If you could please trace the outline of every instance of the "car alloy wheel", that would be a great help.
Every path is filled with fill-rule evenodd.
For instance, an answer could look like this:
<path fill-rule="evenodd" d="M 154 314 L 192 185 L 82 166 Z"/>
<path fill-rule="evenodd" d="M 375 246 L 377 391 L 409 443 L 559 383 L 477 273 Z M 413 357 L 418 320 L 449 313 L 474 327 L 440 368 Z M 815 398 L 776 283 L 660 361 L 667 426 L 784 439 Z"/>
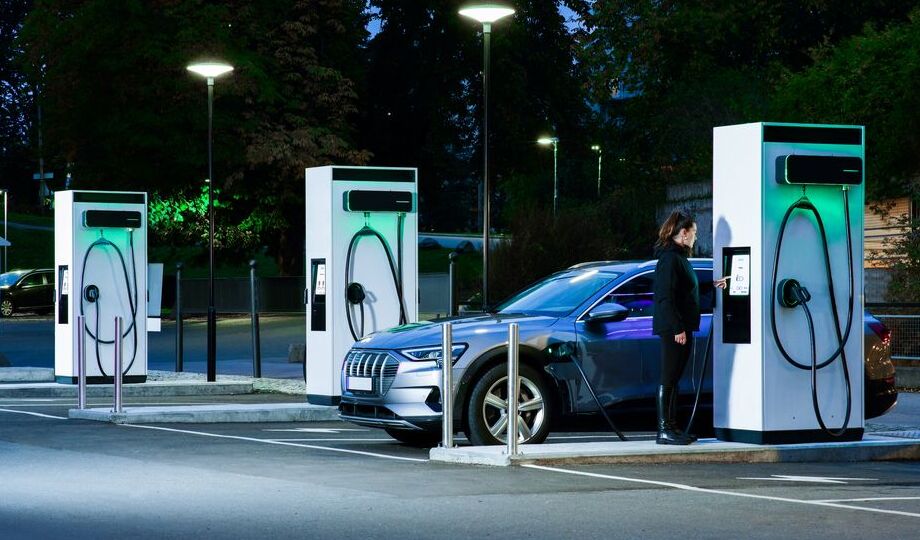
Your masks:
<path fill-rule="evenodd" d="M 507 440 L 508 414 L 507 369 L 505 365 L 498 365 L 489 370 L 476 384 L 471 395 L 469 426 L 468 436 L 474 445 L 504 444 Z M 542 380 L 536 371 L 528 366 L 520 366 L 520 382 L 518 416 L 518 443 L 539 443 L 546 439 L 549 429 L 549 416 L 548 393 Z"/>
<path fill-rule="evenodd" d="M 0 302 L 0 316 L 6 317 L 10 317 L 13 313 L 14 309 L 11 300 L 5 299 Z"/>

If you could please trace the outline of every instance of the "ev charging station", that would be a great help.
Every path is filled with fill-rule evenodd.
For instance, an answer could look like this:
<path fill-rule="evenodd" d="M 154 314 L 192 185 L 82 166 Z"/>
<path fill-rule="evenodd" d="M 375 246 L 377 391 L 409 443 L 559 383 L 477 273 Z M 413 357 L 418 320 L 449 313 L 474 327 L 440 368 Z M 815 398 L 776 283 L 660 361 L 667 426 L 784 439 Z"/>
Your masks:
<path fill-rule="evenodd" d="M 123 380 L 127 383 L 145 382 L 147 372 L 147 193 L 86 191 L 57 191 L 55 197 L 55 375 L 56 382 L 76 384 L 77 380 L 78 334 L 84 332 L 87 383 L 111 382 L 113 377 L 115 346 L 114 317 L 123 317 Z M 77 324 L 78 315 L 84 315 L 85 324 L 81 329 Z"/>
<path fill-rule="evenodd" d="M 417 320 L 418 291 L 417 250 L 417 169 L 327 166 L 306 169 L 306 242 L 307 288 L 305 292 L 306 308 L 306 392 L 309 403 L 324 405 L 337 405 L 341 395 L 341 370 L 347 353 L 352 344 L 371 333 Z M 381 380 L 391 361 L 376 359 L 361 366 L 361 376 L 347 378 L 354 390 L 370 391 L 374 380 Z"/>
<path fill-rule="evenodd" d="M 713 242 L 714 276 L 731 276 L 713 315 L 713 359 L 714 425 L 717 439 L 758 444 L 861 440 L 864 428 L 863 229 L 865 138 L 862 126 L 753 123 L 714 128 L 713 181 Z"/>

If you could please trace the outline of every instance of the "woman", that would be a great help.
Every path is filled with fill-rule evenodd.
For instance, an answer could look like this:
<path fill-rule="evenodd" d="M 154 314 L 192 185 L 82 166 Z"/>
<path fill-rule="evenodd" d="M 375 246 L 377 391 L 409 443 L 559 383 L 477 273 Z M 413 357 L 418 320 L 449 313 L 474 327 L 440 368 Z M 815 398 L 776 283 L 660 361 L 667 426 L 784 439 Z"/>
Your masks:
<path fill-rule="evenodd" d="M 653 333 L 661 338 L 661 376 L 657 399 L 658 431 L 656 444 L 688 445 L 697 438 L 680 430 L 676 423 L 676 411 L 678 392 L 678 383 L 693 349 L 693 332 L 699 330 L 700 313 L 699 287 L 696 275 L 688 260 L 696 240 L 697 228 L 694 217 L 687 211 L 675 210 L 660 228 L 656 248 L 658 259 L 655 276 L 654 293 Z M 716 287 L 725 288 L 724 278 L 713 282 Z"/>

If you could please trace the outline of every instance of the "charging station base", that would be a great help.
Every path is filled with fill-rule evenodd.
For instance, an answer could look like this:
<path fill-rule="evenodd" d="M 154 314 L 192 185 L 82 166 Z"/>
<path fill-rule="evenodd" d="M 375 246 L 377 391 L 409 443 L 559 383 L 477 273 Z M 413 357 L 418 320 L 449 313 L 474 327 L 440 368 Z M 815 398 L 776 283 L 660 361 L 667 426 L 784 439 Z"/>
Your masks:
<path fill-rule="evenodd" d="M 847 429 L 840 437 L 834 437 L 819 429 L 815 430 L 760 431 L 724 428 L 715 428 L 715 437 L 722 441 L 752 444 L 793 444 L 827 442 L 849 442 L 862 440 L 864 429 L 860 428 Z"/>

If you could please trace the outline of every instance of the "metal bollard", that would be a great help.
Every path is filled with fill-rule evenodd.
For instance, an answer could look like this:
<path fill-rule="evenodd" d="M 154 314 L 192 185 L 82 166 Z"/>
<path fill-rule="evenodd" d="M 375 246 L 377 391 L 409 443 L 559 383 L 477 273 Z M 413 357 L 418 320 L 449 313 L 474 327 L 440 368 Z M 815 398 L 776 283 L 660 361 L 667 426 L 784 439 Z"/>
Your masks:
<path fill-rule="evenodd" d="M 123 413 L 122 396 L 122 380 L 123 358 L 123 338 L 122 333 L 123 321 L 122 317 L 115 317 L 114 353 L 115 351 L 114 366 L 114 408 L 112 412 L 119 413 Z"/>
<path fill-rule="evenodd" d="M 78 390 L 78 409 L 82 410 L 86 408 L 86 371 L 85 348 L 85 316 L 78 315 L 76 321 L 76 325 L 79 329 L 77 333 L 77 368 Z"/>
<path fill-rule="evenodd" d="M 256 268 L 257 262 L 254 260 L 250 260 L 250 288 L 251 310 L 251 334 L 253 358 L 253 378 L 261 378 L 261 354 L 260 341 L 259 318 L 257 306 L 256 289 Z"/>
<path fill-rule="evenodd" d="M 181 271 L 183 267 L 183 263 L 179 262 L 176 265 L 176 363 L 175 372 L 182 372 L 184 368 L 183 363 L 184 348 L 183 337 L 182 296 L 181 295 Z"/>
<path fill-rule="evenodd" d="M 442 434 L 443 436 L 442 447 L 451 449 L 454 445 L 453 440 L 453 418 L 452 411 L 453 407 L 452 392 L 452 323 L 444 323 L 442 326 L 442 368 L 441 389 L 442 411 Z"/>
<path fill-rule="evenodd" d="M 457 265 L 456 261 L 459 256 L 458 251 L 452 251 L 449 255 L 449 316 L 456 316 L 458 312 L 457 299 L 457 273 L 456 269 Z"/>
<path fill-rule="evenodd" d="M 508 407 L 507 455 L 514 456 L 518 454 L 518 406 L 519 390 L 520 386 L 518 373 L 519 347 L 519 330 L 518 323 L 509 323 L 508 352 L 508 397 L 507 401 Z"/>

